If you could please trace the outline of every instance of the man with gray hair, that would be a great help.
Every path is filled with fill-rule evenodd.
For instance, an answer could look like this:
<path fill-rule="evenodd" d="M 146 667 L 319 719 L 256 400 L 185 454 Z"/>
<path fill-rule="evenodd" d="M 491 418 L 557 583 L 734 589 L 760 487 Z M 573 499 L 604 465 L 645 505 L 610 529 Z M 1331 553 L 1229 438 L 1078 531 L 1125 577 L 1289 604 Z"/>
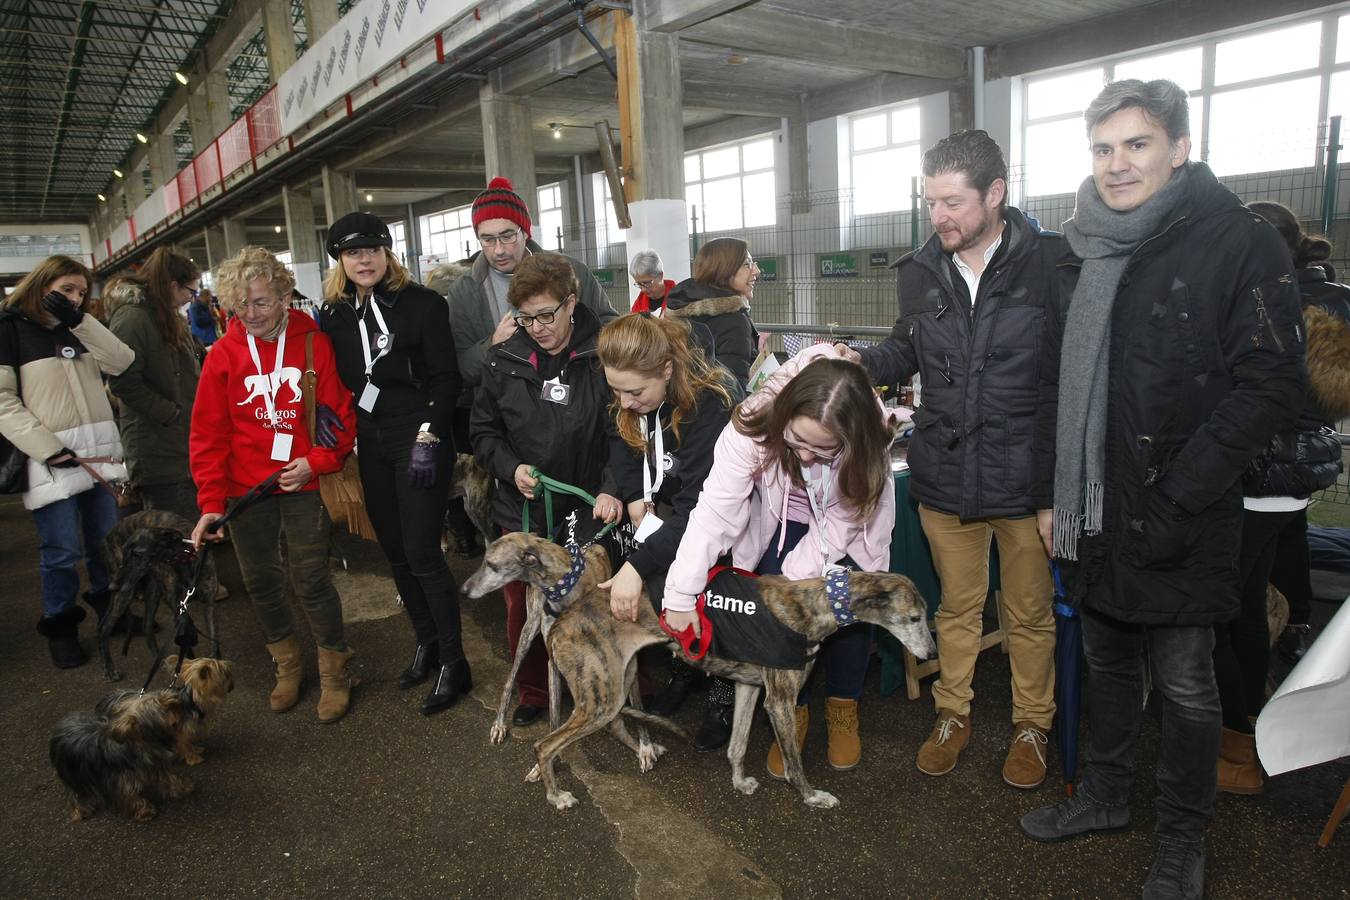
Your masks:
<path fill-rule="evenodd" d="M 655 249 L 644 249 L 635 254 L 629 265 L 629 275 L 641 291 L 632 305 L 631 312 L 636 313 L 648 312 L 659 317 L 664 312 L 666 296 L 677 282 L 665 278 L 663 261 Z"/>
<path fill-rule="evenodd" d="M 1173 82 L 1127 80 L 1108 85 L 1085 111 L 1093 167 L 1064 230 L 1073 253 L 1057 266 L 1074 287 L 1058 292 L 1067 305 L 1046 317 L 1035 485 L 1042 539 L 1063 567 L 1070 598 L 1081 605 L 1090 734 L 1084 775 L 1073 797 L 1024 815 L 1021 828 L 1037 841 L 1057 841 L 1087 832 L 1126 827 L 1142 710 L 1144 660 L 1163 702 L 1154 860 L 1142 890 L 1144 898 L 1202 897 L 1205 828 L 1213 803 L 1222 718 L 1212 662 L 1213 625 L 1238 616 L 1236 568 L 1242 518 L 1241 473 L 1278 430 L 1292 424 L 1304 387 L 1299 296 L 1288 253 L 1274 230 L 1247 209 L 1203 164 L 1186 160 L 1191 149 L 1186 94 Z"/>

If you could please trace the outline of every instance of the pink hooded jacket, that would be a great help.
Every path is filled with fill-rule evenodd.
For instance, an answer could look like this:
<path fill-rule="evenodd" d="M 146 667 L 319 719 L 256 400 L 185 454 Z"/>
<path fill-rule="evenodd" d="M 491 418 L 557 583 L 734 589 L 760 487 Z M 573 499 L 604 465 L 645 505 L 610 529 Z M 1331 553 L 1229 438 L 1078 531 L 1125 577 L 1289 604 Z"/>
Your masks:
<path fill-rule="evenodd" d="M 728 424 L 716 443 L 714 461 L 666 579 L 663 608 L 679 611 L 693 611 L 697 595 L 705 589 L 708 571 L 729 548 L 734 566 L 753 571 L 778 533 L 780 542 L 785 539 L 784 525 L 793 493 L 805 505 L 805 495 L 776 464 L 756 474 L 765 458 L 763 447 Z M 895 508 L 894 490 L 885 490 L 870 519 L 858 521 L 832 483 L 824 517 L 824 534 L 831 553 L 828 560 L 822 552 L 818 535 L 820 526 L 812 515 L 807 534 L 783 560 L 783 574 L 792 580 L 821 576 L 823 566 L 849 556 L 865 571 L 885 571 L 888 567 Z M 809 347 L 784 364 L 762 388 L 742 403 L 750 411 L 770 402 L 793 376 L 816 359 L 838 355 L 830 344 Z M 907 411 L 885 409 L 878 400 L 878 413 L 892 422 L 908 418 Z M 832 481 L 835 473 L 832 467 L 826 470 Z"/>

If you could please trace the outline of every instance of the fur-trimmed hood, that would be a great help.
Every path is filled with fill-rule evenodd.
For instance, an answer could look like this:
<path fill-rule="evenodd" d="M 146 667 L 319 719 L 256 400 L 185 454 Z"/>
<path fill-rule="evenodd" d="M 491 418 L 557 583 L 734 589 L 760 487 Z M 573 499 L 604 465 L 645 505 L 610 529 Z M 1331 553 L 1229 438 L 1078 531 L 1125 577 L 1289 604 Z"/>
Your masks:
<path fill-rule="evenodd" d="M 126 278 L 119 278 L 112 281 L 106 286 L 102 297 L 105 320 L 110 320 L 115 311 L 125 305 L 134 304 L 140 305 L 147 303 L 147 297 L 143 286 L 137 282 Z"/>
<path fill-rule="evenodd" d="M 704 289 L 689 280 L 678 285 L 670 291 L 667 297 L 666 308 L 668 314 L 674 317 L 703 318 L 750 310 L 750 304 L 744 297 L 737 295 L 720 295 L 720 292 Z"/>
<path fill-rule="evenodd" d="M 1350 415 L 1350 324 L 1319 306 L 1309 306 L 1304 308 L 1304 317 L 1307 328 L 1306 358 L 1310 384 L 1314 395 L 1325 413 L 1333 420 Z"/>

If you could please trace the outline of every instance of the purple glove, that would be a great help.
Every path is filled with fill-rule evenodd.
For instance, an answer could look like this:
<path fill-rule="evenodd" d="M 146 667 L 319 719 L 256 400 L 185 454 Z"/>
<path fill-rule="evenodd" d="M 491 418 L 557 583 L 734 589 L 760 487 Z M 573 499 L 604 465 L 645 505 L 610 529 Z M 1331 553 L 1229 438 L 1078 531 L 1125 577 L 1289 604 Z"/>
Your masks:
<path fill-rule="evenodd" d="M 413 487 L 422 488 L 429 488 L 435 483 L 437 467 L 437 444 L 420 440 L 416 440 L 412 449 L 408 469 L 409 482 Z"/>
<path fill-rule="evenodd" d="M 339 441 L 336 432 L 345 432 L 346 429 L 337 413 L 331 408 L 325 404 L 318 404 L 316 411 L 316 443 L 321 447 L 327 449 L 334 449 Z"/>

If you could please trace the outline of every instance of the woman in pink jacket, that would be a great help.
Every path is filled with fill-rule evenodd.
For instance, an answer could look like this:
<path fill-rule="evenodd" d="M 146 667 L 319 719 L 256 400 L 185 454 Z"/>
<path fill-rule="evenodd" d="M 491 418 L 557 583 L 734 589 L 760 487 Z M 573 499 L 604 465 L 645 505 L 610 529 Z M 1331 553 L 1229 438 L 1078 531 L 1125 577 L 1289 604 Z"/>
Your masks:
<path fill-rule="evenodd" d="M 867 571 L 887 570 L 895 507 L 888 450 L 895 430 L 862 367 L 836 357 L 832 347 L 821 345 L 804 351 L 784 365 L 762 389 L 741 404 L 715 446 L 714 462 L 667 576 L 663 604 L 669 626 L 678 631 L 695 622 L 696 596 L 704 590 L 709 570 L 729 551 L 733 566 L 798 579 L 817 577 L 836 565 Z M 827 717 L 830 765 L 838 769 L 852 768 L 860 759 L 857 708 L 870 652 L 870 626 L 856 624 L 837 631 L 822 647 L 827 683 Z M 733 694 L 724 683 L 712 688 L 702 738 L 719 725 L 729 735 Z M 796 711 L 796 736 L 803 745 L 809 721 L 804 691 Z M 767 759 L 771 775 L 783 778 L 782 754 L 775 742 Z"/>

